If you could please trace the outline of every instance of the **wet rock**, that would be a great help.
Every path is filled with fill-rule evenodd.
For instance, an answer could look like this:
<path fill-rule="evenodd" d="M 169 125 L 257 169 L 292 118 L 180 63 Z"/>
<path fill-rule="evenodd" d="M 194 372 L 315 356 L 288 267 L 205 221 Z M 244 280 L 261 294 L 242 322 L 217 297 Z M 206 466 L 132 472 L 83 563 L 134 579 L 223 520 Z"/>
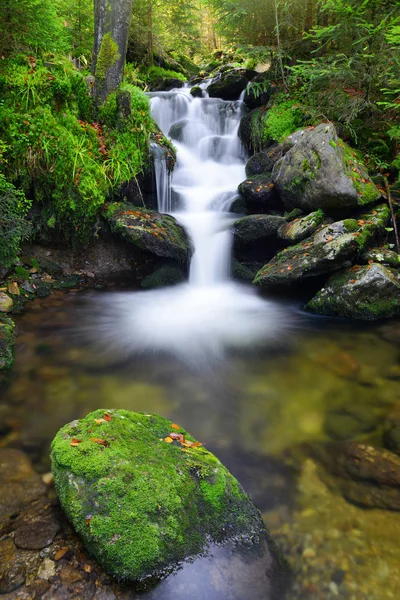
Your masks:
<path fill-rule="evenodd" d="M 383 247 L 381 248 L 376 248 L 368 250 L 361 255 L 360 260 L 360 264 L 369 264 L 372 262 L 382 264 L 393 268 L 400 269 L 400 255 L 393 251 Z"/>
<path fill-rule="evenodd" d="M 180 561 L 204 551 L 212 540 L 216 540 L 223 545 L 234 539 L 235 543 L 246 544 L 248 550 L 262 543 L 264 555 L 270 566 L 270 585 L 275 586 L 274 572 L 280 572 L 281 562 L 263 524 L 259 514 L 237 482 L 217 458 L 196 443 L 186 431 L 173 427 L 171 422 L 161 417 L 122 410 L 99 410 L 79 421 L 65 426 L 57 435 L 52 445 L 52 463 L 56 487 L 63 508 L 87 547 L 106 571 L 115 576 L 131 580 L 157 579 L 177 566 Z"/>
<path fill-rule="evenodd" d="M 271 96 L 272 90 L 272 86 L 270 82 L 271 78 L 271 74 L 268 72 L 258 73 L 251 81 L 251 85 L 246 90 L 244 97 L 244 102 L 250 110 L 267 105 Z"/>
<path fill-rule="evenodd" d="M 265 174 L 252 177 L 246 180 L 239 185 L 239 192 L 243 195 L 246 206 L 250 213 L 255 213 L 266 212 L 277 209 L 283 209 L 283 207 L 271 178 L 271 175 Z"/>
<path fill-rule="evenodd" d="M 266 114 L 266 107 L 261 107 L 253 110 L 243 117 L 240 122 L 238 133 L 238 135 L 243 145 L 249 153 L 260 152 L 274 145 L 274 141 L 269 138 L 265 138 L 260 132 L 261 128 L 261 124 Z"/>
<path fill-rule="evenodd" d="M 66 275 L 54 282 L 53 287 L 55 289 L 70 289 L 78 286 L 84 281 L 84 277 L 79 274 L 69 274 L 71 275 Z"/>
<path fill-rule="evenodd" d="M 17 589 L 25 582 L 26 574 L 26 568 L 24 563 L 22 560 L 18 559 L 15 546 L 13 542 L 10 538 L 3 538 L 0 542 L 0 594 L 5 594 L 10 593 Z"/>
<path fill-rule="evenodd" d="M 249 178 L 259 175 L 272 173 L 274 162 L 270 155 L 267 151 L 254 154 L 248 161 L 246 165 L 246 176 Z"/>
<path fill-rule="evenodd" d="M 185 264 L 188 260 L 190 253 L 190 243 L 185 231 L 172 216 L 163 214 L 150 210 L 142 209 L 129 204 L 118 203 L 110 206 L 109 211 L 106 217 L 114 233 L 134 245 L 160 257 L 173 259 Z"/>
<path fill-rule="evenodd" d="M 359 505 L 394 510 L 400 510 L 400 457 L 388 451 L 365 444 L 354 442 L 334 442 L 312 446 L 312 455 L 325 466 L 330 474 L 334 476 L 332 482 L 341 492 L 346 499 Z"/>
<path fill-rule="evenodd" d="M 248 283 L 252 283 L 253 279 L 260 268 L 260 263 L 248 262 L 240 261 L 236 259 L 232 259 L 232 275 L 234 279 Z"/>
<path fill-rule="evenodd" d="M 59 528 L 59 524 L 55 519 L 47 518 L 42 519 L 34 522 L 21 525 L 17 528 L 14 541 L 18 548 L 32 550 L 40 550 L 51 544 Z"/>
<path fill-rule="evenodd" d="M 321 208 L 325 211 L 341 212 L 377 201 L 382 195 L 368 176 L 364 166 L 353 151 L 338 138 L 335 128 L 332 124 L 322 123 L 316 127 L 297 132 L 288 138 L 289 142 L 294 140 L 293 147 L 274 165 L 273 178 L 285 205 L 289 208 L 297 207 L 308 212 Z"/>
<path fill-rule="evenodd" d="M 398 272 L 378 264 L 374 263 L 367 266 L 351 268 L 336 274 L 330 278 L 326 284 L 306 306 L 307 310 L 320 314 L 341 316 L 366 320 L 373 320 L 400 315 L 400 280 Z"/>
<path fill-rule="evenodd" d="M 282 217 L 270 215 L 250 215 L 235 221 L 233 228 L 234 249 L 235 255 L 241 255 L 250 253 L 255 260 L 260 261 L 266 260 L 273 255 L 277 247 L 277 232 L 280 226 L 285 222 Z"/>
<path fill-rule="evenodd" d="M 184 86 L 185 82 L 180 79 L 173 77 L 164 77 L 160 76 L 162 77 L 157 77 L 152 79 L 150 86 L 150 91 L 169 91 L 173 89 L 180 88 Z"/>
<path fill-rule="evenodd" d="M 189 122 L 189 120 L 187 119 L 183 119 L 173 124 L 169 130 L 168 135 L 171 139 L 178 142 L 182 142 L 185 130 L 186 129 Z"/>
<path fill-rule="evenodd" d="M 230 207 L 230 212 L 236 214 L 238 214 L 244 216 L 248 214 L 248 211 L 245 200 L 242 196 L 238 196 L 232 203 Z"/>
<path fill-rule="evenodd" d="M 207 88 L 207 92 L 211 98 L 220 98 L 224 100 L 238 100 L 248 83 L 248 79 L 236 71 L 232 71 L 221 75 L 218 79 L 214 80 Z"/>
<path fill-rule="evenodd" d="M 159 266 L 156 270 L 141 281 L 141 287 L 148 289 L 153 289 L 177 284 L 183 282 L 186 278 L 186 274 L 182 266 L 171 261 Z"/>
<path fill-rule="evenodd" d="M 46 487 L 41 478 L 32 468 L 30 461 L 24 453 L 14 449 L 2 448 L 0 451 L 0 517 L 5 517 L 12 514 L 17 513 L 28 503 L 39 496 L 45 493 Z"/>
<path fill-rule="evenodd" d="M 294 219 L 288 223 L 283 224 L 278 231 L 279 238 L 285 241 L 296 243 L 307 238 L 315 232 L 323 221 L 324 219 L 324 214 L 322 210 L 318 210 L 304 217 Z"/>
<path fill-rule="evenodd" d="M 7 312 L 13 309 L 13 299 L 4 292 L 0 292 L 0 312 Z"/>
<path fill-rule="evenodd" d="M 359 255 L 371 241 L 383 231 L 389 217 L 389 211 L 387 205 L 382 205 L 371 212 L 363 215 L 359 220 L 349 219 L 322 226 L 313 236 L 280 252 L 266 265 L 262 268 L 255 278 L 254 283 L 266 288 L 281 287 L 297 283 L 307 278 L 329 273 L 337 270 L 347 265 Z"/>
<path fill-rule="evenodd" d="M 4 371 L 8 371 L 12 366 L 14 361 L 14 347 L 15 341 L 14 328 L 14 324 L 12 320 L 4 316 L 0 316 L 0 372 Z"/>
<path fill-rule="evenodd" d="M 193 97 L 198 98 L 202 98 L 203 96 L 203 91 L 201 87 L 199 86 L 195 86 L 191 88 L 190 93 Z"/>
<path fill-rule="evenodd" d="M 54 561 L 48 558 L 45 558 L 41 564 L 38 571 L 38 575 L 39 579 L 49 580 L 50 579 L 55 576 L 56 570 L 56 565 Z"/>

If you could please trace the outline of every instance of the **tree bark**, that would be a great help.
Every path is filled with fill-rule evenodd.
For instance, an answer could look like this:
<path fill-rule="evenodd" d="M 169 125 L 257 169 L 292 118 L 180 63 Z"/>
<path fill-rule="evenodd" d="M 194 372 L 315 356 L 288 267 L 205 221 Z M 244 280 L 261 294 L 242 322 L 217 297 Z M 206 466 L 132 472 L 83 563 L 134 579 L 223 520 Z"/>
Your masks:
<path fill-rule="evenodd" d="M 133 0 L 94 0 L 94 12 L 95 28 L 92 72 L 95 78 L 95 98 L 98 105 L 104 103 L 110 93 L 118 88 L 122 80 L 128 41 L 129 29 L 132 13 Z"/>

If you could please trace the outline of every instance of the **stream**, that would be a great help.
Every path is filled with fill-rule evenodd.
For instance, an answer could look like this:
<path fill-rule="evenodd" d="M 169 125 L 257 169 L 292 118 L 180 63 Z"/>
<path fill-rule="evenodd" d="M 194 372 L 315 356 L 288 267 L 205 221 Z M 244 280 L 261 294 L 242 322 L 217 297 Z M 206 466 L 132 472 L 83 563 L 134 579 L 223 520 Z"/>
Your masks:
<path fill-rule="evenodd" d="M 84 291 L 54 292 L 50 297 L 36 300 L 16 320 L 18 331 L 15 371 L 0 400 L 0 444 L 26 451 L 39 474 L 49 472 L 49 445 L 59 427 L 98 408 L 116 408 L 159 413 L 184 426 L 231 470 L 260 509 L 274 540 L 292 567 L 293 576 L 287 600 L 381 600 L 398 598 L 400 586 L 400 512 L 351 504 L 307 452 L 307 445 L 325 441 L 368 440 L 379 446 L 384 418 L 400 400 L 400 323 L 361 324 L 339 319 L 316 318 L 302 313 L 296 303 L 262 298 L 255 289 L 235 282 L 230 278 L 231 226 L 234 220 L 228 211 L 237 194 L 237 185 L 245 179 L 245 156 L 236 134 L 243 111 L 243 103 L 191 97 L 188 89 L 151 94 L 152 114 L 166 136 L 178 122 L 178 160 L 171 182 L 159 156 L 158 173 L 159 210 L 173 214 L 189 233 L 194 247 L 188 283 L 153 291 Z M 173 585 L 162 594 L 139 597 L 173 599 Z M 250 589 L 246 600 L 254 600 Z"/>

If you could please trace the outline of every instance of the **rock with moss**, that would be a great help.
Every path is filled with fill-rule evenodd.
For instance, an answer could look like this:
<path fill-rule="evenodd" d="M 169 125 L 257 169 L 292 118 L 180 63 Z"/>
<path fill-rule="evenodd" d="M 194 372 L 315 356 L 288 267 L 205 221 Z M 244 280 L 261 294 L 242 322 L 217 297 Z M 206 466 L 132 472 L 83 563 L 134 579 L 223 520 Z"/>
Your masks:
<path fill-rule="evenodd" d="M 201 87 L 199 86 L 193 86 L 190 91 L 190 94 L 195 98 L 202 98 L 203 96 L 203 91 Z"/>
<path fill-rule="evenodd" d="M 153 289 L 177 284 L 183 282 L 186 278 L 186 273 L 182 266 L 173 261 L 167 261 L 160 265 L 150 274 L 141 281 L 141 287 L 145 289 Z"/>
<path fill-rule="evenodd" d="M 161 416 L 121 410 L 97 410 L 81 420 L 70 423 L 58 432 L 52 444 L 51 457 L 56 489 L 63 509 L 90 552 L 107 572 L 119 579 L 137 581 L 156 581 L 174 570 L 184 560 L 205 552 L 210 543 L 223 544 L 233 540 L 255 547 L 261 542 L 266 543 L 269 556 L 270 575 L 282 565 L 274 545 L 267 534 L 260 515 L 237 481 L 212 453 L 208 451 L 182 428 Z M 266 594 L 267 598 L 280 597 Z"/>
<path fill-rule="evenodd" d="M 186 263 L 190 255 L 190 243 L 185 231 L 172 216 L 158 213 L 158 212 L 123 203 L 111 204 L 104 216 L 109 223 L 114 234 L 119 236 L 130 243 L 159 257 L 173 259 L 181 263 Z"/>
<path fill-rule="evenodd" d="M 270 174 L 260 174 L 262 175 L 251 176 L 239 185 L 239 191 L 243 196 L 247 208 L 250 213 L 265 213 L 276 210 L 279 210 L 283 212 L 283 206 L 276 188 L 273 182 Z"/>
<path fill-rule="evenodd" d="M 320 314 L 348 317 L 365 320 L 373 320 L 391 317 L 400 316 L 400 280 L 398 271 L 385 267 L 380 264 L 374 263 L 367 266 L 356 266 L 340 272 L 331 277 L 325 285 L 306 306 L 307 310 Z"/>
<path fill-rule="evenodd" d="M 264 72 L 256 75 L 251 81 L 251 83 L 246 90 L 244 97 L 244 102 L 249 109 L 251 110 L 268 104 L 271 94 L 272 89 L 271 82 L 272 78 L 270 72 Z"/>
<path fill-rule="evenodd" d="M 368 250 L 361 255 L 360 260 L 360 264 L 368 264 L 372 262 L 379 263 L 396 269 L 400 269 L 400 255 L 395 252 L 394 251 L 384 247 L 375 248 Z"/>
<path fill-rule="evenodd" d="M 182 142 L 183 140 L 184 134 L 190 121 L 188 120 L 190 119 L 183 119 L 179 121 L 178 121 L 172 125 L 168 133 L 168 136 L 173 140 L 178 142 Z"/>
<path fill-rule="evenodd" d="M 233 228 L 234 244 L 234 250 L 235 256 L 243 258 L 249 258 L 261 262 L 271 257 L 279 246 L 278 241 L 277 232 L 279 228 L 285 221 L 282 217 L 273 215 L 250 215 L 235 221 Z"/>
<path fill-rule="evenodd" d="M 14 327 L 13 321 L 4 315 L 0 315 L 0 373 L 8 371 L 12 368 L 14 360 L 14 346 L 15 342 Z"/>
<path fill-rule="evenodd" d="M 265 288 L 283 287 L 296 284 L 308 278 L 331 273 L 349 265 L 377 238 L 384 233 L 390 214 L 387 205 L 380 205 L 370 212 L 361 214 L 359 219 L 347 219 L 323 226 L 312 236 L 299 243 L 289 247 L 279 253 L 257 273 L 254 283 Z"/>
<path fill-rule="evenodd" d="M 273 171 L 274 161 L 268 152 L 269 151 L 265 151 L 254 154 L 248 161 L 246 165 L 246 176 L 250 178 L 251 177 L 263 174 L 269 174 Z"/>
<path fill-rule="evenodd" d="M 241 119 L 238 132 L 238 135 L 243 145 L 249 153 L 260 152 L 274 145 L 274 140 L 267 135 L 264 135 L 265 127 L 265 121 L 267 117 L 267 108 L 263 106 L 255 109 L 250 112 Z"/>
<path fill-rule="evenodd" d="M 212 81 L 212 82 L 207 88 L 207 92 L 211 98 L 220 98 L 224 100 L 238 100 L 241 94 L 245 89 L 248 83 L 248 79 L 239 72 L 232 71 L 223 74 L 218 78 Z"/>
<path fill-rule="evenodd" d="M 319 209 L 335 213 L 345 213 L 352 209 L 375 202 L 381 197 L 381 193 L 369 177 L 365 168 L 359 157 L 339 138 L 333 125 L 324 123 L 314 128 L 304 129 L 294 134 L 296 138 L 292 146 L 276 164 L 273 171 L 273 179 L 287 208 L 297 207 L 307 212 Z M 288 139 L 289 143 L 292 135 Z"/>
<path fill-rule="evenodd" d="M 304 217 L 296 218 L 289 222 L 284 223 L 278 230 L 278 237 L 284 241 L 291 243 L 296 243 L 312 235 L 318 228 L 324 220 L 324 214 L 322 210 L 318 210 Z"/>

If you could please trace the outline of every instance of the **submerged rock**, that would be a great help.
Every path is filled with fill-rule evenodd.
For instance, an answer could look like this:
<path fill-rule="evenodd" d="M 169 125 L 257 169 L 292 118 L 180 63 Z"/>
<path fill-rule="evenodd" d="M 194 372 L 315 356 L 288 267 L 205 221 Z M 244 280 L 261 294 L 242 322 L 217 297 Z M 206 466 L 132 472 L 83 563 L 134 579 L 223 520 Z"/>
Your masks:
<path fill-rule="evenodd" d="M 304 217 L 294 219 L 288 223 L 283 224 L 278 231 L 278 236 L 283 240 L 289 242 L 298 242 L 312 235 L 318 228 L 324 219 L 324 214 L 322 210 L 318 210 Z"/>
<path fill-rule="evenodd" d="M 271 261 L 260 270 L 253 283 L 268 288 L 287 286 L 297 283 L 307 278 L 330 273 L 340 269 L 358 256 L 376 236 L 381 234 L 389 218 L 389 208 L 385 205 L 381 205 L 371 212 L 363 215 L 358 219 L 349 219 L 322 226 L 313 236 L 296 245 L 290 247 L 277 254 Z"/>
<path fill-rule="evenodd" d="M 400 280 L 398 272 L 376 263 L 365 266 L 356 266 L 336 274 L 330 278 L 326 284 L 306 306 L 307 310 L 320 314 L 341 316 L 367 320 L 373 320 L 400 315 Z"/>
<path fill-rule="evenodd" d="M 233 71 L 220 75 L 222 76 L 215 80 L 207 87 L 207 92 L 211 98 L 220 98 L 224 100 L 238 100 L 248 83 L 248 79 L 239 72 Z"/>
<path fill-rule="evenodd" d="M 14 324 L 12 320 L 4 316 L 0 316 L 0 372 L 9 370 L 12 366 L 14 361 L 14 347 L 15 341 L 14 328 Z"/>
<path fill-rule="evenodd" d="M 355 153 L 338 137 L 333 125 L 323 123 L 314 128 L 305 129 L 295 133 L 286 140 L 285 144 L 290 148 L 274 167 L 273 178 L 281 195 L 283 201 L 288 208 L 297 207 L 307 212 L 319 209 L 336 212 L 345 211 L 377 201 L 382 195 L 368 176 L 364 166 Z"/>
<path fill-rule="evenodd" d="M 140 248 L 144 249 L 157 256 L 171 258 L 183 263 L 187 263 L 190 253 L 190 243 L 185 231 L 172 216 L 159 213 L 155 211 L 144 209 L 128 204 L 117 203 L 109 206 L 106 218 L 110 224 L 113 233 L 118 235 L 125 240 Z"/>
<path fill-rule="evenodd" d="M 265 529 L 259 512 L 250 501 L 239 484 L 219 460 L 198 443 L 184 430 L 163 417 L 121 410 L 98 410 L 79 421 L 75 421 L 62 428 L 53 441 L 51 457 L 56 488 L 63 508 L 88 549 L 108 573 L 122 579 L 155 581 L 175 569 L 182 560 L 206 551 L 210 542 L 221 544 L 234 542 L 247 545 L 248 549 L 265 546 L 269 564 L 268 578 L 272 590 L 275 584 L 274 573 L 280 572 L 282 565 L 276 550 Z M 265 598 L 274 598 L 272 593 Z"/>

